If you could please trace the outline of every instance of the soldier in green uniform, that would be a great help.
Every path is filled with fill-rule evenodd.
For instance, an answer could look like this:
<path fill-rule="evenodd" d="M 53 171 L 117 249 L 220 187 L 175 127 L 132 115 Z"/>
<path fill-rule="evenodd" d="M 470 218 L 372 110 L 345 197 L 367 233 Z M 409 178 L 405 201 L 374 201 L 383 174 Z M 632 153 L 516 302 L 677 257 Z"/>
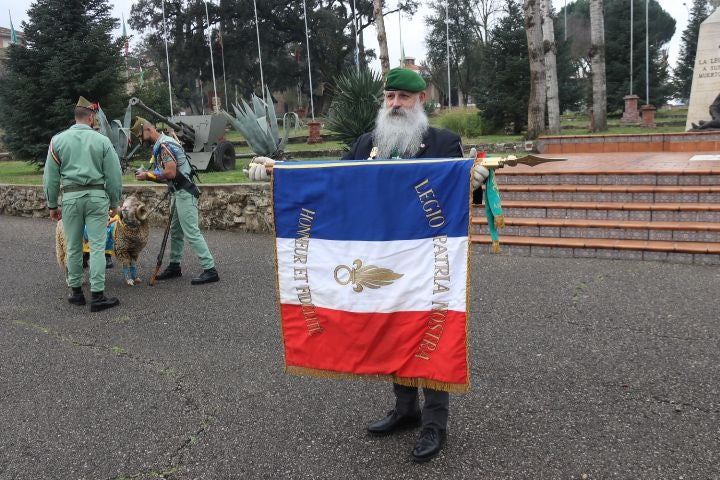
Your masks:
<path fill-rule="evenodd" d="M 45 164 L 43 180 L 45 195 L 52 220 L 62 220 L 67 244 L 68 283 L 72 290 L 68 300 L 73 305 L 86 305 L 86 300 L 81 287 L 83 274 L 83 229 L 86 225 L 90 249 L 90 281 L 91 299 L 90 310 L 94 313 L 120 304 L 117 298 L 105 296 L 105 260 L 104 256 L 108 211 L 112 206 L 111 215 L 116 215 L 122 192 L 122 176 L 119 159 L 109 139 L 91 128 L 95 120 L 98 106 L 81 97 L 74 110 L 75 124 L 68 129 L 54 136 L 51 140 Z M 58 207 L 58 196 L 62 188 L 62 209 Z"/>
<path fill-rule="evenodd" d="M 168 267 L 156 277 L 159 281 L 182 276 L 180 264 L 185 239 L 198 257 L 203 270 L 199 276 L 191 280 L 191 284 L 196 285 L 214 282 L 219 280 L 213 257 L 199 228 L 198 219 L 198 199 L 200 191 L 190 178 L 192 170 L 188 159 L 181 145 L 173 138 L 157 131 L 152 123 L 141 117 L 137 117 L 130 131 L 139 142 L 153 145 L 152 150 L 153 165 L 151 171 L 140 170 L 136 172 L 136 180 L 146 180 L 167 184 L 173 196 L 174 212 L 171 222 L 171 247 Z"/>

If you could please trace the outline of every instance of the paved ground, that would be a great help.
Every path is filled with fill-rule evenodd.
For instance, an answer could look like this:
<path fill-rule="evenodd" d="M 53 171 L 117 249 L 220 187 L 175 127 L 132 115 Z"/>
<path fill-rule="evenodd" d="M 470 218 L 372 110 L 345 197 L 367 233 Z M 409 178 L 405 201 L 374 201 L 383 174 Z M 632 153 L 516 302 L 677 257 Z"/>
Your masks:
<path fill-rule="evenodd" d="M 720 479 L 720 268 L 617 261 L 501 257 L 475 254 L 473 261 L 471 348 L 473 387 L 470 394 L 452 396 L 449 441 L 444 453 L 428 465 L 414 465 L 408 457 L 416 435 L 412 432 L 386 438 L 370 438 L 364 432 L 365 423 L 385 413 L 392 399 L 389 384 L 294 377 L 284 374 L 273 274 L 273 248 L 269 236 L 210 231 L 206 236 L 217 258 L 222 283 L 192 288 L 187 277 L 199 270 L 193 257 L 186 260 L 186 278 L 153 286 L 124 287 L 117 268 L 109 274 L 108 291 L 121 297 L 121 307 L 95 314 L 68 304 L 62 276 L 53 258 L 53 222 L 0 216 L 0 443 L 0 479 L 298 479 L 576 478 Z M 162 231 L 152 230 L 150 245 L 142 259 L 141 272 L 148 276 L 158 248 Z"/>

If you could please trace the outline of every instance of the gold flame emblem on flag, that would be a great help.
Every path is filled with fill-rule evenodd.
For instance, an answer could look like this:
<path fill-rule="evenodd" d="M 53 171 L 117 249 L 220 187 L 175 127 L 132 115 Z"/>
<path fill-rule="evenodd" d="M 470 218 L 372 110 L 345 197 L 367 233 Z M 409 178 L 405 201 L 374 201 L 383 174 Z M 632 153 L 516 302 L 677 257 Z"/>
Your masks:
<path fill-rule="evenodd" d="M 370 265 L 363 266 L 362 260 L 356 259 L 353 263 L 354 268 L 344 265 L 340 265 L 335 268 L 334 275 L 335 281 L 341 285 L 346 285 L 350 283 L 354 285 L 353 290 L 356 292 L 362 292 L 364 288 L 375 289 L 392 284 L 396 280 L 401 278 L 404 274 L 398 274 L 389 269 Z M 340 274 L 344 278 L 339 278 Z"/>

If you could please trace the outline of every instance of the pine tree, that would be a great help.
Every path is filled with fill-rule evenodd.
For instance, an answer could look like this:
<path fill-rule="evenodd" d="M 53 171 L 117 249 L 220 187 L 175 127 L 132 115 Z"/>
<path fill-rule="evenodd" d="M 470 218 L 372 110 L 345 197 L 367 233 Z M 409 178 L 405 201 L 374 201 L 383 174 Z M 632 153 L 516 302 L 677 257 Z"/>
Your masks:
<path fill-rule="evenodd" d="M 518 134 L 527 124 L 527 120 L 530 85 L 530 74 L 527 42 L 522 7 L 517 0 L 506 0 L 505 9 L 506 15 L 501 18 L 492 30 L 489 41 L 483 49 L 482 65 L 479 70 L 483 74 L 476 77 L 478 82 L 475 87 L 476 103 L 484 122 L 484 130 L 488 132 L 511 131 Z"/>
<path fill-rule="evenodd" d="M 110 16 L 111 7 L 106 0 L 37 0 L 28 11 L 29 21 L 23 23 L 26 45 L 12 45 L 9 49 L 5 77 L 0 84 L 0 126 L 4 131 L 4 141 L 17 158 L 25 158 L 39 164 L 44 164 L 49 141 L 53 134 L 71 125 L 73 106 L 81 94 L 92 101 L 99 101 L 105 111 L 117 110 L 122 100 L 124 78 L 122 74 L 122 39 L 113 40 L 111 34 L 118 21 Z"/>
<path fill-rule="evenodd" d="M 694 0 L 689 16 L 688 25 L 682 34 L 680 52 L 677 65 L 673 72 L 673 84 L 675 97 L 681 99 L 689 99 L 691 89 L 694 66 L 699 34 L 700 24 L 709 16 L 707 0 Z"/>

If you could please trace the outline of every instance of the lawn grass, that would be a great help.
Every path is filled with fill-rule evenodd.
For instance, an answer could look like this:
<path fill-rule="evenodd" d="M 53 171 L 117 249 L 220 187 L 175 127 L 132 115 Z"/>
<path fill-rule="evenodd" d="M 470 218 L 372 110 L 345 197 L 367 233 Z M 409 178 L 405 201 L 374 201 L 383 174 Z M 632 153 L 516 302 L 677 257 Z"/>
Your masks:
<path fill-rule="evenodd" d="M 663 124 L 662 118 L 676 122 L 687 114 L 687 109 L 666 110 L 657 111 L 658 127 L 654 129 L 645 129 L 641 127 L 621 125 L 618 118 L 609 119 L 609 130 L 604 134 L 638 134 L 683 132 L 683 127 Z M 42 184 L 42 170 L 35 165 L 22 161 L 0 161 L 0 184 L 17 184 L 38 185 Z M 236 170 L 227 172 L 202 172 L 200 176 L 202 183 L 212 184 L 221 183 L 246 183 L 250 181 L 242 170 L 248 166 L 249 157 L 236 160 Z M 337 141 L 327 141 L 319 144 L 291 143 L 286 146 L 286 150 L 296 159 L 303 159 L 303 152 L 316 151 L 342 151 L 345 147 L 344 143 Z M 563 128 L 561 135 L 589 135 L 589 116 L 577 113 L 562 115 L 562 125 L 569 128 Z M 522 135 L 509 135 L 495 134 L 461 139 L 464 145 L 492 144 L 518 142 L 523 140 Z M 132 171 L 145 162 L 133 161 L 123 179 L 123 184 L 137 184 Z M 241 141 L 244 137 L 238 132 L 231 130 L 225 136 L 227 141 Z M 307 126 L 303 126 L 291 132 L 291 136 L 308 136 Z M 250 146 L 236 146 L 236 153 L 251 153 Z M 317 160 L 328 159 L 336 159 L 337 155 L 329 157 L 312 157 Z M 437 117 L 431 117 L 430 124 L 435 126 L 438 122 Z M 333 133 L 322 128 L 321 135 Z"/>

